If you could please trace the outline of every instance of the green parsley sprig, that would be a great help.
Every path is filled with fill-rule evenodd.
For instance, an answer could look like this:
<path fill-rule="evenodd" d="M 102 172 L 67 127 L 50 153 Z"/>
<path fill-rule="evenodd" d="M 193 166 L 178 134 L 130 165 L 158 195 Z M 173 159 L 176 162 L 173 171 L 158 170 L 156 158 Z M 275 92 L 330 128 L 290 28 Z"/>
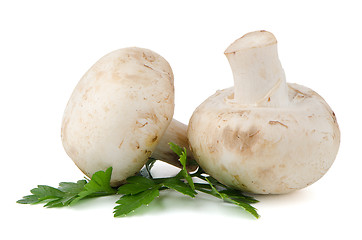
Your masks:
<path fill-rule="evenodd" d="M 32 204 L 45 203 L 44 206 L 48 208 L 70 206 L 75 204 L 80 200 L 89 198 L 112 195 L 116 194 L 121 195 L 114 208 L 114 217 L 125 216 L 143 205 L 147 205 L 159 196 L 161 191 L 171 189 L 193 198 L 200 192 L 208 194 L 240 207 L 251 214 L 256 218 L 260 218 L 256 210 L 251 204 L 259 202 L 257 200 L 225 185 L 208 175 L 199 167 L 197 171 L 191 174 L 186 170 L 187 160 L 187 154 L 186 149 L 180 147 L 174 143 L 170 143 L 170 148 L 178 155 L 182 168 L 176 176 L 165 178 L 154 178 L 151 173 L 151 169 L 156 161 L 156 159 L 150 158 L 145 167 L 138 175 L 127 178 L 126 183 L 117 189 L 110 186 L 110 182 L 112 171 L 111 167 L 104 171 L 99 171 L 94 174 L 91 179 L 80 180 L 76 182 L 61 182 L 58 188 L 51 187 L 46 185 L 39 185 L 30 191 L 33 195 L 28 195 L 17 201 L 17 203 L 24 204 Z M 194 179 L 201 180 L 194 183 Z"/>
<path fill-rule="evenodd" d="M 112 195 L 116 193 L 116 189 L 112 188 L 110 185 L 110 179 L 112 171 L 111 167 L 104 171 L 98 171 L 93 175 L 91 180 L 80 180 L 75 183 L 71 182 L 60 182 L 58 188 L 51 187 L 46 185 L 39 185 L 35 188 L 30 191 L 33 195 L 28 195 L 17 201 L 17 203 L 24 204 L 30 204 L 47 203 L 43 206 L 49 208 L 56 207 L 60 207 L 72 205 L 76 203 L 80 200 L 88 198 Z"/>

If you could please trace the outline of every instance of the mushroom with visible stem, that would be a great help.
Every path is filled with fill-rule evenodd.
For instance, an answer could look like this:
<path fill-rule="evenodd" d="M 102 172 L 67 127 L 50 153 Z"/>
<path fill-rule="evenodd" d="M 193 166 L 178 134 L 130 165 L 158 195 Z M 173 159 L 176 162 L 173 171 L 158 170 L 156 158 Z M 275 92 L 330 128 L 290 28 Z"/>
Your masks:
<path fill-rule="evenodd" d="M 61 136 L 63 145 L 67 153 L 81 171 L 89 177 L 98 171 L 113 167 L 111 186 L 117 186 L 123 183 L 126 178 L 139 172 L 150 156 L 157 158 L 167 157 L 166 161 L 174 165 L 180 165 L 177 158 L 170 149 L 165 147 L 165 143 L 172 141 L 182 146 L 187 146 L 186 135 L 186 126 L 176 120 L 172 120 L 174 108 L 174 90 L 172 69 L 166 60 L 151 50 L 133 47 L 116 50 L 104 56 L 91 67 L 78 83 L 71 96 L 65 110 L 62 123 Z M 160 146 L 156 149 L 159 142 Z"/>
<path fill-rule="evenodd" d="M 187 165 L 187 170 L 192 171 L 196 170 L 198 166 L 196 162 L 193 161 L 193 157 L 191 151 L 188 146 L 187 131 L 187 125 L 180 122 L 173 118 L 170 124 L 161 138 L 151 156 L 152 158 L 157 159 L 182 169 L 182 166 L 178 159 L 178 157 L 170 148 L 169 142 L 171 142 L 181 147 L 182 148 L 186 148 L 187 156 L 188 160 Z"/>
<path fill-rule="evenodd" d="M 340 132 L 334 113 L 322 97 L 312 90 L 303 86 L 286 82 L 284 73 L 278 57 L 277 42 L 273 34 L 266 31 L 255 31 L 247 34 L 230 45 L 225 52 L 232 69 L 235 87 L 218 91 L 202 103 L 194 112 L 190 120 L 188 128 L 188 136 L 191 150 L 195 159 L 206 172 L 224 184 L 242 190 L 260 194 L 277 194 L 286 193 L 306 187 L 321 178 L 331 166 L 335 159 L 340 144 Z"/>

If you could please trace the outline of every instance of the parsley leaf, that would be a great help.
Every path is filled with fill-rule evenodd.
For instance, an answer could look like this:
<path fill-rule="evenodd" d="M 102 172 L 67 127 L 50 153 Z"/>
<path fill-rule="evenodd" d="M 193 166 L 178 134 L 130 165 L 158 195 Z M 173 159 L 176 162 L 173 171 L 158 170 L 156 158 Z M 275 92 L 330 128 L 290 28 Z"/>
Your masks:
<path fill-rule="evenodd" d="M 32 195 L 25 196 L 21 199 L 17 201 L 17 203 L 24 204 L 37 204 L 42 202 L 46 202 L 44 206 L 49 208 L 54 207 L 61 207 L 71 205 L 73 205 L 83 198 L 108 195 L 113 194 L 117 191 L 110 186 L 110 179 L 112 168 L 108 168 L 105 172 L 101 171 L 95 173 L 90 181 L 80 180 L 75 183 L 73 182 L 60 182 L 58 188 L 51 187 L 46 185 L 38 185 L 38 187 L 31 190 Z"/>
<path fill-rule="evenodd" d="M 59 183 L 59 185 L 58 189 L 64 193 L 65 194 L 61 197 L 63 198 L 56 199 L 47 203 L 47 204 L 43 206 L 48 207 L 58 207 L 67 206 L 77 197 L 79 192 L 81 192 L 87 182 L 86 180 L 80 180 L 75 183 L 71 182 L 63 182 Z"/>
<path fill-rule="evenodd" d="M 210 194 L 212 195 L 220 198 L 227 202 L 232 203 L 238 206 L 239 206 L 250 213 L 256 218 L 259 218 L 259 214 L 257 213 L 256 209 L 246 202 L 241 200 L 241 199 L 236 200 L 231 198 L 228 194 L 224 193 L 218 191 L 208 179 L 207 177 L 206 180 L 209 184 L 211 186 L 211 190 Z"/>
<path fill-rule="evenodd" d="M 193 181 L 186 168 L 187 162 L 187 153 L 186 148 L 183 148 L 183 149 L 177 145 L 171 142 L 169 143 L 171 150 L 172 150 L 179 156 L 179 160 L 183 168 L 182 169 L 179 174 L 180 175 L 185 179 L 190 186 L 193 191 L 195 191 L 195 187 Z"/>
<path fill-rule="evenodd" d="M 35 188 L 30 191 L 33 195 L 24 196 L 23 199 L 17 201 L 17 203 L 26 204 L 34 204 L 39 203 L 46 200 L 57 199 L 61 198 L 66 194 L 58 189 L 45 185 L 39 185 Z"/>
<path fill-rule="evenodd" d="M 71 182 L 63 182 L 59 183 L 59 185 L 58 189 L 64 192 L 74 194 L 74 195 L 77 194 L 83 190 L 84 186 L 87 182 L 86 180 L 80 180 L 75 183 Z"/>
<path fill-rule="evenodd" d="M 142 206 L 143 205 L 147 205 L 151 202 L 157 197 L 159 196 L 159 189 L 157 188 L 151 188 L 133 195 L 125 195 L 120 198 L 116 203 L 119 204 L 113 209 L 115 209 L 114 213 L 114 217 L 124 216 L 129 213 Z"/>
<path fill-rule="evenodd" d="M 193 198 L 194 198 L 197 193 L 182 181 L 180 179 L 174 178 L 169 178 L 162 182 L 162 185 L 170 189 L 172 189 L 181 193 L 189 196 Z"/>
<path fill-rule="evenodd" d="M 71 202 L 72 205 L 76 203 L 80 200 L 87 197 L 112 195 L 116 193 L 116 190 L 110 186 L 110 182 L 112 171 L 112 166 L 105 171 L 99 171 L 93 174 L 93 175 L 90 181 L 86 184 L 84 186 L 83 190 L 79 192 L 77 197 Z"/>
<path fill-rule="evenodd" d="M 127 183 L 129 184 L 125 184 L 119 187 L 117 191 L 118 194 L 129 194 L 133 195 L 147 190 L 154 187 L 156 185 L 152 180 L 145 177 L 139 176 L 135 176 L 127 178 Z"/>
<path fill-rule="evenodd" d="M 248 203 L 255 203 L 259 202 L 259 201 L 249 196 L 244 195 L 244 194 L 237 190 L 233 189 L 224 189 L 226 190 L 221 190 L 220 193 L 225 194 L 230 198 L 232 199 L 241 200 Z"/>
<path fill-rule="evenodd" d="M 143 205 L 147 205 L 151 202 L 158 196 L 161 190 L 172 189 L 181 193 L 187 195 L 191 197 L 195 197 L 196 192 L 191 189 L 190 186 L 181 181 L 178 176 L 173 177 L 169 178 L 164 178 L 152 179 L 141 176 L 134 176 L 126 179 L 127 183 L 119 187 L 117 193 L 120 194 L 125 194 L 115 203 L 119 205 L 115 206 L 114 217 L 125 216 L 129 213 L 134 211 L 138 208 Z"/>
<path fill-rule="evenodd" d="M 28 195 L 26 196 L 25 196 L 21 199 L 17 201 L 17 203 L 22 204 L 34 204 L 39 202 L 39 200 L 38 196 L 34 195 Z"/>
<path fill-rule="evenodd" d="M 170 149 L 180 157 L 182 155 L 183 151 L 185 148 L 183 149 L 179 146 L 176 144 L 172 142 L 170 142 L 169 145 L 170 145 Z"/>

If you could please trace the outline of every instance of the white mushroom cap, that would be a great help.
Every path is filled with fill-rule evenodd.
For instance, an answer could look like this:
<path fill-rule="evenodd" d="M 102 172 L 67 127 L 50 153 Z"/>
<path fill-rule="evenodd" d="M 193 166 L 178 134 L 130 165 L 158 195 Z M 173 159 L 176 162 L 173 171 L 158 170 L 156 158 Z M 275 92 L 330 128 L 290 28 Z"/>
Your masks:
<path fill-rule="evenodd" d="M 128 177 L 133 175 L 140 170 L 156 147 L 160 139 L 166 130 L 172 119 L 174 108 L 174 97 L 173 74 L 170 66 L 164 58 L 152 51 L 140 48 L 124 48 L 107 54 L 94 64 L 82 78 L 74 90 L 65 110 L 62 125 L 62 139 L 63 145 L 68 155 L 85 174 L 90 177 L 97 171 L 113 167 L 111 182 L 114 186 L 118 185 Z"/>
<path fill-rule="evenodd" d="M 308 186 L 323 176 L 331 166 L 338 151 L 340 135 L 335 116 L 324 100 L 312 90 L 296 84 L 289 84 L 289 99 L 294 107 L 277 109 L 273 108 L 244 107 L 230 102 L 229 98 L 233 93 L 233 88 L 219 91 L 209 98 L 196 109 L 190 121 L 188 135 L 190 144 L 195 158 L 203 169 L 224 184 L 240 189 L 255 193 L 285 193 Z"/>
<path fill-rule="evenodd" d="M 235 84 L 240 90 L 237 95 L 237 87 L 218 91 L 206 100 L 196 109 L 191 118 L 188 129 L 189 142 L 195 159 L 205 171 L 221 182 L 232 187 L 254 193 L 267 194 L 277 194 L 286 193 L 306 187 L 321 178 L 331 166 L 335 159 L 340 144 L 340 134 L 335 115 L 326 102 L 316 93 L 310 89 L 296 84 L 286 84 L 284 74 L 278 59 L 270 59 L 270 55 L 277 58 L 277 54 L 269 51 L 276 51 L 276 40 L 270 46 L 270 38 L 264 38 L 267 32 L 253 32 L 257 39 L 261 33 L 260 39 L 253 41 L 247 40 L 249 44 L 257 41 L 258 45 L 253 44 L 248 48 L 237 49 L 235 58 L 248 58 L 254 65 L 249 68 L 256 76 L 249 72 L 247 66 L 251 66 L 245 61 L 234 60 L 235 66 L 230 60 L 234 75 Z M 258 93 L 256 97 L 252 94 L 243 95 L 243 84 L 250 91 Z M 266 48 L 267 54 L 262 53 L 262 48 Z M 274 84 L 263 84 L 272 80 Z M 262 45 L 263 39 L 267 39 L 266 44 Z M 262 59 L 262 64 L 257 63 Z"/>

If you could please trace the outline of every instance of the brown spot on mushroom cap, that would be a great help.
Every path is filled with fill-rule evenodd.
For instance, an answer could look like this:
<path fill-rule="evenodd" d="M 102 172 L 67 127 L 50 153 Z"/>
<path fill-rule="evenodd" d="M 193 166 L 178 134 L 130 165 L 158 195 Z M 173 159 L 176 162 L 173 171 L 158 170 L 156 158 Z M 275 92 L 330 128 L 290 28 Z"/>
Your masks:
<path fill-rule="evenodd" d="M 227 172 L 228 171 L 224 164 L 221 165 L 221 170 Z"/>
<path fill-rule="evenodd" d="M 145 113 L 141 113 L 138 115 L 138 119 L 146 119 L 154 123 L 158 123 L 159 121 L 159 119 L 155 112 L 143 112 Z"/>
<path fill-rule="evenodd" d="M 258 179 L 262 180 L 265 179 L 270 179 L 274 177 L 272 175 L 274 174 L 273 169 L 276 167 L 274 166 L 270 167 L 262 167 L 257 170 Z"/>
<path fill-rule="evenodd" d="M 105 72 L 103 71 L 97 71 L 95 75 L 96 80 L 98 80 L 102 78 L 105 74 Z"/>
<path fill-rule="evenodd" d="M 224 121 L 228 121 L 228 120 L 233 118 L 236 117 L 241 118 L 239 117 L 246 118 L 247 118 L 250 113 L 250 110 L 240 110 L 236 111 L 224 112 L 219 113 L 217 117 L 219 118 L 217 119 L 222 119 Z"/>
<path fill-rule="evenodd" d="M 155 61 L 155 57 L 152 55 L 147 54 L 144 52 L 143 51 L 142 57 L 147 61 L 151 62 L 151 63 Z"/>
<path fill-rule="evenodd" d="M 153 151 L 148 150 L 144 150 L 146 156 L 149 157 L 151 156 L 152 152 Z"/>
<path fill-rule="evenodd" d="M 286 128 L 288 128 L 288 126 L 284 124 L 279 121 L 269 121 L 269 124 L 272 125 L 280 125 Z"/>
<path fill-rule="evenodd" d="M 234 186 L 239 186 L 237 187 L 243 190 L 246 191 L 248 190 L 247 186 L 243 183 L 243 181 L 239 175 L 232 175 L 232 184 L 233 182 Z"/>
<path fill-rule="evenodd" d="M 136 141 L 130 146 L 133 147 L 134 149 L 138 149 L 136 150 L 140 149 L 140 145 L 138 141 Z"/>
<path fill-rule="evenodd" d="M 223 129 L 221 139 L 223 139 L 223 143 L 226 148 L 231 150 L 240 149 L 241 152 L 250 152 L 254 145 L 254 144 L 258 143 L 258 135 L 260 131 L 253 126 L 248 129 L 247 131 L 243 131 L 239 129 L 232 129 L 232 128 L 228 126 Z"/>
<path fill-rule="evenodd" d="M 150 69 L 153 70 L 154 70 L 152 67 L 145 64 L 142 66 L 146 66 L 145 67 Z"/>
<path fill-rule="evenodd" d="M 337 121 L 335 113 L 332 111 L 332 118 L 334 123 L 338 122 Z"/>
<path fill-rule="evenodd" d="M 136 121 L 136 125 L 140 128 L 141 128 L 145 127 L 148 123 L 149 122 L 141 123 L 138 121 Z"/>
<path fill-rule="evenodd" d="M 157 144 L 159 140 L 159 139 L 158 135 L 154 135 L 150 134 L 149 137 L 148 136 L 145 142 L 145 146 L 148 147 L 154 146 L 157 145 Z"/>
<path fill-rule="evenodd" d="M 234 91 L 231 95 L 227 96 L 227 99 L 232 100 L 234 99 Z M 219 93 L 218 92 L 218 94 L 219 94 Z"/>
<path fill-rule="evenodd" d="M 93 87 L 90 87 L 86 89 L 82 97 L 82 99 L 86 101 L 88 99 L 88 95 L 90 91 L 91 91 Z"/>
<path fill-rule="evenodd" d="M 217 151 L 217 147 L 215 143 L 210 143 L 206 145 L 209 150 L 210 153 L 213 153 Z"/>
<path fill-rule="evenodd" d="M 300 90 L 296 88 L 297 86 L 296 84 L 292 85 L 293 84 L 288 84 L 289 91 L 288 92 L 289 96 L 289 100 L 294 103 L 298 103 L 310 98 L 314 95 Z"/>
<path fill-rule="evenodd" d="M 106 106 L 103 108 L 104 112 L 109 112 L 110 108 L 107 106 Z"/>
<path fill-rule="evenodd" d="M 118 148 L 122 148 L 121 147 L 124 141 L 124 138 L 119 145 Z"/>

